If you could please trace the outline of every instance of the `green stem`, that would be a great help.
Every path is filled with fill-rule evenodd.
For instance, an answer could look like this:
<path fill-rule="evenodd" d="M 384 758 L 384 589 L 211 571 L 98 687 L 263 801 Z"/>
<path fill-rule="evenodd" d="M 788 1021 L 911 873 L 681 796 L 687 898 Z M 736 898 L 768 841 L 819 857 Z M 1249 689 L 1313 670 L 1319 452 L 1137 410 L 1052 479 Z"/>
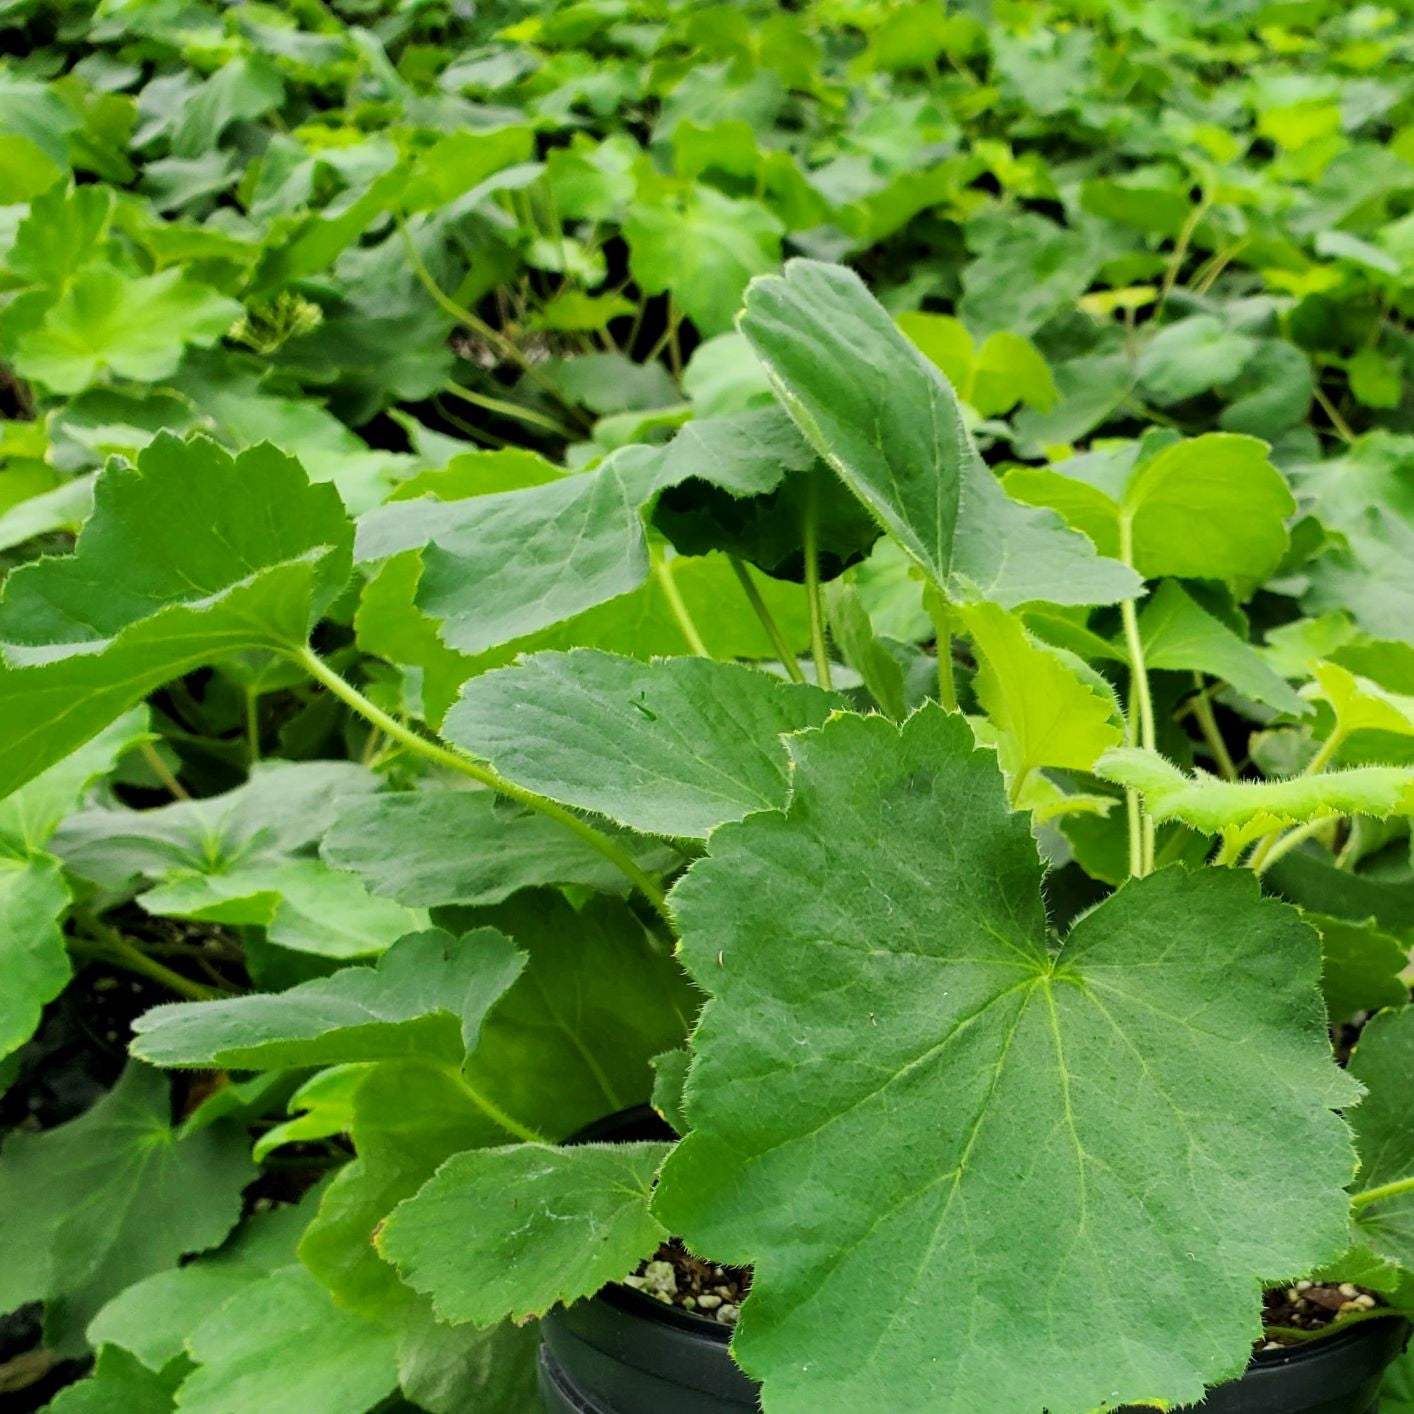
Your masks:
<path fill-rule="evenodd" d="M 1347 444 L 1352 443 L 1356 440 L 1356 434 L 1318 383 L 1313 388 L 1314 399 L 1324 411 L 1338 437 Z"/>
<path fill-rule="evenodd" d="M 1193 712 L 1198 721 L 1205 741 L 1221 775 L 1228 781 L 1236 781 L 1238 772 L 1219 730 L 1208 693 L 1205 691 L 1201 673 L 1195 672 L 1193 676 L 1198 692 L 1193 701 Z"/>
<path fill-rule="evenodd" d="M 194 1001 L 209 1001 L 229 994 L 194 981 L 148 956 L 115 931 L 95 921 L 85 924 L 92 936 L 86 937 L 71 936 L 67 942 L 72 951 L 115 966 L 158 983 L 178 995 Z"/>
<path fill-rule="evenodd" d="M 144 740 L 140 746 L 140 750 L 147 764 L 162 784 L 175 799 L 185 801 L 193 798 L 163 760 L 160 754 L 150 741 Z"/>
<path fill-rule="evenodd" d="M 1155 311 L 1155 319 L 1161 314 L 1174 286 L 1196 229 L 1209 208 L 1209 199 L 1204 195 L 1186 219 L 1178 235 L 1162 284 Z"/>
<path fill-rule="evenodd" d="M 1134 599 L 1122 601 L 1120 608 L 1131 678 L 1131 708 L 1127 715 L 1126 730 L 1131 745 L 1135 744 L 1137 725 L 1137 743 L 1150 752 L 1156 749 L 1156 731 L 1153 707 Z M 1155 828 L 1152 816 L 1143 809 L 1136 792 L 1127 791 L 1127 807 L 1130 823 L 1130 856 L 1131 874 L 1141 878 L 1152 871 L 1154 863 Z M 1120 556 L 1124 563 L 1133 565 L 1132 526 L 1128 516 L 1120 521 Z"/>
<path fill-rule="evenodd" d="M 711 656 L 680 592 L 671 569 L 665 557 L 655 552 L 652 556 L 652 572 L 661 589 L 671 611 L 692 653 L 704 657 Z"/>
<path fill-rule="evenodd" d="M 798 684 L 804 682 L 804 676 L 797 659 L 759 590 L 746 564 L 737 556 L 729 556 L 730 563 L 741 587 L 790 679 Z"/>
<path fill-rule="evenodd" d="M 1414 1191 L 1414 1175 L 1384 1184 L 1350 1196 L 1352 1208 L 1359 1209 L 1370 1203 L 1397 1196 Z"/>
<path fill-rule="evenodd" d="M 537 412 L 507 401 L 472 392 L 449 379 L 443 386 L 443 391 L 479 408 L 540 428 L 566 440 L 573 440 L 575 433 L 558 422 Z"/>
<path fill-rule="evenodd" d="M 547 1137 L 516 1119 L 469 1082 L 463 1074 L 457 1072 L 453 1077 L 471 1102 L 497 1125 L 524 1142 L 547 1145 L 551 1142 Z"/>
<path fill-rule="evenodd" d="M 669 926 L 673 925 L 662 888 L 611 838 L 559 804 L 511 782 L 492 769 L 461 752 L 424 738 L 369 700 L 307 647 L 291 650 L 288 656 L 344 703 L 392 739 L 438 765 L 461 774 L 564 825 L 604 858 L 615 865 L 632 883 Z"/>
<path fill-rule="evenodd" d="M 937 586 L 930 586 L 924 596 L 925 608 L 934 624 L 939 694 L 939 701 L 946 711 L 953 712 L 959 709 L 952 653 L 952 619 L 945 596 Z"/>
<path fill-rule="evenodd" d="M 1254 852 L 1249 866 L 1259 875 L 1306 840 L 1326 828 L 1341 817 L 1337 814 L 1327 814 L 1289 830 L 1284 834 L 1273 834 L 1261 841 L 1265 848 Z"/>
<path fill-rule="evenodd" d="M 804 568 L 812 652 L 818 685 L 827 690 L 833 688 L 825 634 L 825 618 L 819 572 L 817 486 L 812 480 L 808 495 L 803 527 Z"/>

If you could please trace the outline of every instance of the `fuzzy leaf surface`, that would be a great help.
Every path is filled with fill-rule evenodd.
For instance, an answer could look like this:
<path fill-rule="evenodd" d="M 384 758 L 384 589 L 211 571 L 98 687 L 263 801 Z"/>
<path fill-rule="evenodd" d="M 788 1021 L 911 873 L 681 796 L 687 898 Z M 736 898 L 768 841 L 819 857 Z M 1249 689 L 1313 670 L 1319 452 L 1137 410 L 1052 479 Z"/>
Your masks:
<path fill-rule="evenodd" d="M 767 371 L 776 394 L 808 441 L 938 585 L 958 598 L 983 598 L 1009 606 L 1040 598 L 1069 603 L 1105 603 L 1132 597 L 1139 583 L 1131 569 L 1101 558 L 1055 516 L 1013 502 L 984 464 L 965 428 L 954 392 L 935 366 L 902 334 L 852 271 L 799 258 L 788 263 L 785 276 L 759 279 L 749 288 L 741 328 Z"/>
<path fill-rule="evenodd" d="M 662 1143 L 582 1144 L 563 1148 L 527 1144 L 471 1151 L 452 1157 L 418 1193 L 395 1209 L 378 1236 L 378 1248 L 414 1289 L 430 1295 L 439 1320 L 490 1326 L 507 1317 L 518 1321 L 587 1295 L 630 1272 L 638 1260 L 651 1254 L 666 1234 L 648 1210 L 653 1178 L 670 1146 Z"/>
<path fill-rule="evenodd" d="M 926 707 L 899 729 L 881 718 L 840 717 L 792 742 L 797 765 L 790 809 L 723 827 L 673 894 L 686 966 L 712 998 L 700 1019 L 684 1104 L 692 1129 L 664 1166 L 654 1213 L 715 1260 L 756 1265 L 734 1347 L 743 1368 L 765 1381 L 765 1405 L 779 1414 L 884 1405 L 921 1409 L 967 1408 L 980 1387 L 1002 1414 L 1073 1414 L 1140 1399 L 1196 1402 L 1204 1385 L 1239 1372 L 1259 1327 L 1261 1280 L 1333 1258 L 1347 1242 L 1344 1188 L 1354 1167 L 1348 1131 L 1331 1111 L 1358 1093 L 1332 1062 L 1320 996 L 1318 939 L 1289 906 L 1260 899 L 1254 879 L 1229 871 L 1165 870 L 1123 888 L 1081 919 L 1057 951 L 1049 948 L 1039 865 L 1026 816 L 1007 812 L 992 759 L 973 750 L 964 720 Z M 943 1284 L 953 1293 L 945 1308 L 923 1296 Z M 1251 1094 L 1274 1096 L 1256 1120 Z"/>
<path fill-rule="evenodd" d="M 488 928 L 457 939 L 439 929 L 411 936 L 392 946 L 375 967 L 348 968 L 277 994 L 257 994 L 209 1002 L 167 1004 L 149 1011 L 136 1022 L 132 1052 L 163 1066 L 217 1066 L 242 1069 L 270 1069 L 367 1061 L 423 1053 L 455 1065 L 474 1047 L 487 1012 L 518 977 L 525 960 L 504 936 Z"/>
<path fill-rule="evenodd" d="M 347 580 L 351 531 L 333 488 L 309 484 L 297 462 L 266 445 L 232 456 L 204 437 L 185 441 L 163 434 L 142 452 L 135 467 L 112 465 L 98 477 L 95 508 L 70 556 L 40 560 L 11 573 L 0 601 L 0 650 L 9 666 L 0 672 L 0 792 L 7 793 L 85 742 L 156 686 L 238 648 L 303 646 L 310 627 Z"/>
<path fill-rule="evenodd" d="M 472 679 L 445 721 L 444 734 L 467 751 L 487 759 L 507 778 L 553 799 L 599 813 L 644 833 L 700 838 L 717 825 L 755 810 L 777 808 L 785 800 L 787 757 L 780 735 L 822 723 L 837 703 L 831 695 L 813 686 L 788 684 L 754 669 L 697 658 L 675 658 L 646 663 L 592 650 L 535 654 L 519 665 Z"/>

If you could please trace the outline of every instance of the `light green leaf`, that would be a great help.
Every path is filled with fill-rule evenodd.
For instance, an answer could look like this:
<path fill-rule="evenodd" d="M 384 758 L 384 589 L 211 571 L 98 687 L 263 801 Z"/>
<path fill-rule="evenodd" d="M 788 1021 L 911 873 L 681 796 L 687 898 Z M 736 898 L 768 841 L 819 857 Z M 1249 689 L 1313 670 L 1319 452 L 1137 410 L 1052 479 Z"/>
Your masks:
<path fill-rule="evenodd" d="M 755 202 L 731 198 L 708 186 L 694 183 L 681 198 L 666 194 L 656 199 L 640 196 L 623 218 L 622 229 L 629 246 L 629 265 L 637 285 L 646 295 L 671 291 L 679 306 L 705 338 L 730 330 L 749 279 L 778 267 L 782 225 L 766 208 Z"/>
<path fill-rule="evenodd" d="M 516 979 L 526 963 L 507 938 L 490 929 L 480 929 L 459 939 L 439 929 L 410 936 L 388 950 L 375 968 L 351 967 L 276 994 L 257 994 L 212 1002 L 168 1004 L 147 1012 L 134 1023 L 133 1053 L 163 1066 L 216 1066 L 240 1069 L 272 1069 L 366 1061 L 423 1053 L 446 1064 L 456 1064 L 476 1046 L 487 1013 Z"/>
<path fill-rule="evenodd" d="M 576 650 L 563 654 L 536 654 L 516 666 L 471 680 L 445 722 L 444 735 L 512 780 L 549 798 L 600 813 L 635 830 L 672 836 L 702 837 L 717 825 L 755 810 L 777 808 L 785 799 L 787 759 L 780 735 L 822 723 L 836 704 L 831 695 L 809 685 L 788 684 L 753 669 L 696 658 L 663 659 L 649 664 L 591 650 Z"/>
<path fill-rule="evenodd" d="M 1020 468 L 1007 474 L 1006 489 L 1021 501 L 1058 510 L 1071 525 L 1088 535 L 1102 553 L 1121 554 L 1125 522 L 1132 540 L 1132 563 L 1147 578 L 1166 576 L 1223 579 L 1249 588 L 1272 573 L 1288 546 L 1285 520 L 1296 508 L 1283 476 L 1268 462 L 1265 445 L 1254 438 L 1228 433 L 1212 433 L 1164 445 L 1156 454 L 1147 456 L 1139 443 L 1125 449 L 1073 458 L 1052 468 Z"/>
<path fill-rule="evenodd" d="M 84 266 L 38 325 L 20 337 L 13 357 L 18 372 L 60 394 L 76 394 L 107 373 L 153 383 L 175 373 L 186 345 L 210 345 L 221 337 L 241 313 L 241 305 L 189 279 L 175 267 L 147 276 L 129 276 L 105 265 Z"/>
<path fill-rule="evenodd" d="M 347 807 L 320 846 L 323 859 L 336 868 L 356 872 L 372 892 L 414 906 L 495 904 L 526 887 L 577 884 L 600 892 L 625 894 L 630 886 L 621 871 L 556 821 L 485 792 L 424 790 L 382 795 Z M 626 835 L 620 841 L 649 871 L 665 873 L 677 856 L 661 845 Z"/>
<path fill-rule="evenodd" d="M 1009 606 L 1039 597 L 1066 603 L 1110 602 L 1131 596 L 1138 586 L 1132 571 L 1097 558 L 1091 548 L 1048 514 L 1038 514 L 1012 501 L 980 458 L 964 426 L 952 391 L 936 369 L 901 333 L 852 272 L 813 261 L 790 261 L 786 275 L 754 281 L 740 326 L 765 367 L 778 397 L 807 439 L 939 587 L 960 598 L 986 598 Z"/>
<path fill-rule="evenodd" d="M 1315 681 L 1303 688 L 1303 697 L 1328 703 L 1335 717 L 1334 732 L 1343 737 L 1364 730 L 1383 732 L 1403 736 L 1414 735 L 1414 697 L 1389 691 L 1370 679 L 1356 674 L 1334 662 L 1317 662 L 1311 668 Z"/>
<path fill-rule="evenodd" d="M 1354 1226 L 1359 1238 L 1377 1254 L 1407 1270 L 1414 1266 L 1414 1186 L 1382 1196 L 1374 1196 L 1386 1186 L 1414 1179 L 1414 1135 L 1409 1124 L 1409 1079 L 1414 1063 L 1414 1008 L 1407 1007 L 1378 1014 L 1363 1030 L 1349 1065 L 1350 1073 L 1366 1087 L 1365 1099 L 1350 1114 L 1361 1164 L 1357 1182 L 1353 1186 L 1356 1204 Z"/>
<path fill-rule="evenodd" d="M 309 486 L 297 463 L 266 446 L 231 456 L 203 437 L 184 442 L 163 435 L 140 454 L 136 468 L 112 464 L 98 480 L 95 510 L 70 556 L 39 561 L 11 573 L 0 601 L 0 644 L 11 667 L 0 673 L 0 792 L 7 793 L 77 747 L 162 683 L 237 648 L 303 646 L 310 627 L 342 587 L 348 575 L 350 532 L 337 496 L 329 486 Z"/>
<path fill-rule="evenodd" d="M 831 642 L 847 664 L 859 673 L 875 702 L 883 712 L 896 720 L 902 720 L 907 713 L 903 667 L 878 637 L 857 588 L 843 579 L 837 579 L 824 586 L 825 607 Z"/>
<path fill-rule="evenodd" d="M 1410 988 L 1401 976 L 1411 962 L 1409 945 L 1378 927 L 1372 919 L 1357 923 L 1316 913 L 1306 913 L 1307 921 L 1317 928 L 1322 938 L 1323 968 L 1322 983 L 1330 1019 L 1335 1022 L 1351 1019 L 1359 1011 L 1378 1011 L 1381 1007 L 1402 1006 L 1408 1003 Z"/>
<path fill-rule="evenodd" d="M 229 1414 L 233 1410 L 260 1410 L 264 1414 L 310 1414 L 310 1410 L 337 1409 L 343 1414 L 361 1414 L 394 1392 L 398 1383 L 394 1336 L 379 1325 L 335 1305 L 327 1292 L 299 1265 L 280 1268 L 230 1300 L 191 1331 L 187 1347 L 198 1368 L 184 1381 L 179 1395 L 182 1414 Z"/>
<path fill-rule="evenodd" d="M 1119 744 L 1123 736 L 1114 695 L 1083 679 L 1058 652 L 1032 640 L 1019 620 L 994 604 L 955 607 L 954 611 L 972 639 L 979 660 L 974 690 L 997 732 L 998 755 L 1014 803 L 1018 801 L 1033 773 L 1045 767 L 1090 771 L 1103 751 Z"/>
<path fill-rule="evenodd" d="M 319 1070 L 289 1097 L 287 1111 L 292 1117 L 267 1129 L 259 1135 L 253 1147 L 253 1156 L 258 1163 L 284 1144 L 323 1139 L 350 1132 L 354 1117 L 354 1096 L 371 1063 L 346 1063 Z"/>
<path fill-rule="evenodd" d="M 974 750 L 965 720 L 929 706 L 898 728 L 881 718 L 840 717 L 792 742 L 797 762 L 790 808 L 723 827 L 673 894 L 686 966 L 711 997 L 698 1026 L 685 1100 L 691 1131 L 664 1166 L 653 1211 L 694 1248 L 757 1271 L 732 1349 L 777 1414 L 836 1408 L 968 1408 L 981 1387 L 995 1407 L 1069 1414 L 1143 1400 L 1187 1403 L 1244 1366 L 1259 1326 L 1261 1279 L 1331 1259 L 1346 1247 L 1350 1138 L 1332 1108 L 1353 1102 L 1358 1091 L 1332 1061 L 1320 1000 L 1318 940 L 1292 907 L 1260 898 L 1255 879 L 1239 871 L 1167 869 L 1127 885 L 1081 918 L 1058 949 L 1051 948 L 1029 818 L 1008 812 L 991 758 Z M 1143 1271 L 1163 1297 L 1137 1301 L 1132 1273 Z M 879 819 L 888 820 L 888 849 L 877 848 Z M 1253 1094 L 1280 1097 L 1254 1112 Z M 921 1296 L 947 1287 L 946 1304 Z"/>
<path fill-rule="evenodd" d="M 174 1265 L 183 1254 L 220 1244 L 240 1214 L 240 1191 L 255 1175 L 244 1134 L 229 1125 L 212 1125 L 187 1134 L 171 1127 L 169 1086 L 166 1076 L 131 1063 L 114 1089 L 78 1119 L 43 1133 L 11 1132 L 0 1155 L 0 1240 L 12 1255 L 0 1275 L 0 1306 L 9 1311 L 30 1300 L 44 1300 L 49 1345 L 60 1352 L 80 1353 L 88 1320 L 118 1291 L 150 1273 Z"/>
<path fill-rule="evenodd" d="M 1379 817 L 1414 813 L 1414 768 L 1371 766 L 1277 780 L 1231 782 L 1203 774 L 1190 777 L 1156 753 L 1137 748 L 1118 747 L 1107 752 L 1093 768 L 1099 776 L 1143 793 L 1147 809 L 1159 821 L 1178 820 L 1209 835 L 1231 828 L 1268 830 L 1307 822 L 1326 816 L 1363 814 Z"/>
<path fill-rule="evenodd" d="M 1309 715 L 1309 708 L 1293 688 L 1264 662 L 1257 652 L 1215 616 L 1206 611 L 1174 580 L 1165 580 L 1146 601 L 1138 619 L 1145 663 L 1151 669 L 1192 670 L 1225 680 L 1239 691 L 1278 710 L 1298 716 Z"/>
<path fill-rule="evenodd" d="M 378 1234 L 377 1247 L 413 1288 L 431 1296 L 438 1319 L 456 1324 L 469 1321 L 484 1327 L 508 1317 L 518 1322 L 597 1291 L 607 1282 L 620 1279 L 668 1235 L 648 1210 L 653 1178 L 670 1146 L 662 1143 L 576 1145 L 562 1149 L 528 1144 L 472 1151 L 452 1157 L 416 1195 L 396 1208 Z"/>

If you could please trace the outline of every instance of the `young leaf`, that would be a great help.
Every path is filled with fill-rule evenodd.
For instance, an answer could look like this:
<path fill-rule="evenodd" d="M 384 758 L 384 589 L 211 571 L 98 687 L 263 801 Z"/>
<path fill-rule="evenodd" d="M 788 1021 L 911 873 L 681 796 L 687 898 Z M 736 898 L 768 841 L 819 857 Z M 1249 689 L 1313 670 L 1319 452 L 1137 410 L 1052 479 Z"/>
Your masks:
<path fill-rule="evenodd" d="M 907 714 L 903 667 L 878 637 L 856 586 L 840 578 L 823 587 L 831 641 L 845 662 L 857 671 L 880 710 L 896 720 L 902 720 Z"/>
<path fill-rule="evenodd" d="M 439 929 L 409 936 L 388 950 L 375 968 L 348 968 L 277 994 L 258 994 L 211 1002 L 167 1004 L 145 1013 L 134 1025 L 133 1053 L 163 1066 L 216 1066 L 240 1069 L 275 1069 L 396 1058 L 416 1051 L 455 1066 L 476 1044 L 485 1015 L 521 973 L 525 959 L 503 935 L 488 927 L 458 939 Z"/>
<path fill-rule="evenodd" d="M 1345 1247 L 1350 1138 L 1331 1108 L 1354 1101 L 1357 1089 L 1332 1062 L 1320 997 L 1317 939 L 1291 907 L 1261 898 L 1249 873 L 1168 869 L 1127 885 L 1080 920 L 1057 952 L 1049 948 L 1039 865 L 1026 816 L 1008 813 L 991 763 L 960 718 L 926 707 L 899 729 L 881 718 L 840 717 L 792 742 L 797 766 L 790 808 L 723 827 L 673 894 L 687 967 L 712 997 L 699 1023 L 685 1101 L 691 1132 L 665 1164 L 653 1210 L 668 1227 L 717 1260 L 757 1264 L 733 1350 L 775 1410 L 968 1407 L 980 1387 L 996 1407 L 1070 1414 L 1137 1400 L 1197 1401 L 1204 1385 L 1241 1371 L 1259 1327 L 1260 1278 L 1329 1260 Z M 1255 1116 L 1252 1094 L 1280 1096 Z M 919 1298 L 946 1285 L 947 1304 Z"/>
<path fill-rule="evenodd" d="M 379 1232 L 377 1246 L 414 1289 L 430 1295 L 439 1320 L 490 1326 L 508 1317 L 516 1321 L 543 1314 L 559 1301 L 566 1304 L 624 1276 L 668 1235 L 648 1210 L 653 1178 L 670 1146 L 662 1143 L 579 1145 L 563 1148 L 527 1144 L 466 1152 L 451 1158 L 417 1194 L 397 1207 Z"/>
<path fill-rule="evenodd" d="M 381 795 L 350 805 L 325 837 L 321 857 L 334 868 L 355 871 L 372 892 L 414 906 L 495 904 L 521 889 L 545 885 L 580 885 L 598 892 L 626 894 L 630 884 L 620 870 L 559 824 L 540 814 L 500 800 L 489 792 L 423 790 Z M 672 867 L 676 856 L 662 844 L 626 834 L 619 840 L 646 870 L 662 873 Z"/>
<path fill-rule="evenodd" d="M 1132 571 L 1101 558 L 1054 517 L 1025 508 L 1010 499 L 981 459 L 966 430 L 952 390 L 933 365 L 902 334 L 852 271 L 799 258 L 788 263 L 785 276 L 757 279 L 749 289 L 741 327 L 765 367 L 778 397 L 806 438 L 940 588 L 959 598 L 986 598 L 1009 606 L 1040 597 L 1066 603 L 1107 603 L 1133 596 L 1139 585 Z"/>
<path fill-rule="evenodd" d="M 1044 767 L 1090 771 L 1101 753 L 1119 743 L 1123 736 L 1113 695 L 1086 682 L 1057 652 L 1031 640 L 1019 620 L 994 604 L 978 604 L 954 609 L 973 641 L 979 662 L 975 685 L 978 699 L 997 731 L 998 757 L 1015 803 L 1034 772 Z"/>
<path fill-rule="evenodd" d="M 1365 1099 L 1349 1114 L 1361 1163 L 1355 1190 L 1355 1232 L 1376 1254 L 1406 1269 L 1414 1268 L 1414 1141 L 1409 1124 L 1409 1077 L 1414 1071 L 1414 1008 L 1380 1012 L 1363 1030 L 1349 1065 L 1350 1072 L 1367 1088 Z M 1381 1196 L 1387 1186 L 1394 1190 Z"/>
<path fill-rule="evenodd" d="M 1279 780 L 1231 782 L 1205 775 L 1188 776 L 1158 754 L 1138 748 L 1117 747 L 1105 753 L 1095 766 L 1095 773 L 1117 784 L 1142 791 L 1147 808 L 1157 821 L 1178 820 L 1209 835 L 1231 828 L 1261 827 L 1263 831 L 1336 815 L 1370 815 L 1378 817 L 1414 813 L 1414 767 L 1363 767 Z"/>
<path fill-rule="evenodd" d="M 124 1287 L 150 1273 L 175 1264 L 183 1254 L 217 1246 L 239 1217 L 241 1190 L 254 1176 L 245 1135 L 229 1125 L 210 1126 L 186 1134 L 170 1126 L 170 1088 L 164 1075 L 131 1063 L 114 1089 L 78 1119 L 43 1133 L 12 1132 L 0 1153 L 0 1239 L 12 1256 L 0 1273 L 0 1306 L 9 1311 L 30 1300 L 45 1300 L 48 1344 L 59 1352 L 78 1353 L 84 1349 L 83 1332 L 93 1314 Z"/>
<path fill-rule="evenodd" d="M 95 509 L 71 556 L 40 561 L 13 571 L 0 598 L 0 646 L 10 666 L 0 673 L 0 791 L 6 794 L 90 738 L 154 687 L 237 648 L 302 646 L 313 623 L 347 580 L 351 532 L 333 488 L 309 485 L 297 463 L 266 445 L 233 457 L 202 436 L 184 442 L 164 434 L 140 454 L 136 468 L 114 464 L 99 477 Z"/>
<path fill-rule="evenodd" d="M 779 736 L 824 722 L 836 700 L 814 686 L 789 684 L 749 668 L 697 658 L 674 658 L 649 663 L 584 649 L 532 655 L 520 664 L 471 680 L 445 721 L 444 734 L 519 784 L 561 802 L 595 811 L 635 830 L 678 837 L 702 837 L 719 824 L 756 810 L 776 808 L 785 800 L 787 757 Z"/>

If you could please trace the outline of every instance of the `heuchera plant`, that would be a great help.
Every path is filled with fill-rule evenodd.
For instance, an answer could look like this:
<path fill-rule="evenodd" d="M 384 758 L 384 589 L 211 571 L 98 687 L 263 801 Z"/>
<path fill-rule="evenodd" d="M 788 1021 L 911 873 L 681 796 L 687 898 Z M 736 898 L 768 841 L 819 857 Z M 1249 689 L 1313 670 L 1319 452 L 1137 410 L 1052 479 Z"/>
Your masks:
<path fill-rule="evenodd" d="M 1402 1112 L 1414 1064 L 1399 920 L 1377 882 L 1414 806 L 1414 658 L 1388 635 L 1376 547 L 1394 556 L 1404 454 L 1378 438 L 1284 478 L 1255 437 L 1156 430 L 999 478 L 982 461 L 919 315 L 903 331 L 845 268 L 802 259 L 750 285 L 739 326 L 770 388 L 656 446 L 627 446 L 589 470 L 468 497 L 433 482 L 350 523 L 335 491 L 269 445 L 231 455 L 207 439 L 166 437 L 103 472 L 75 553 L 14 572 L 1 600 L 0 759 L 12 897 L 55 921 L 20 950 L 0 1019 L 13 1046 L 68 973 L 57 923 L 81 883 L 95 955 L 133 953 L 102 917 L 104 898 L 130 893 L 150 915 L 259 928 L 312 965 L 253 951 L 258 992 L 230 997 L 178 975 L 192 998 L 143 1015 L 123 1084 L 79 1122 L 7 1144 L 0 1201 L 46 1205 L 58 1236 L 37 1264 L 0 1266 L 0 1307 L 49 1294 L 52 1340 L 99 1344 L 109 1380 L 191 1354 L 181 1408 L 218 1408 L 277 1344 L 354 1409 L 457 1360 L 523 1379 L 527 1318 L 621 1278 L 671 1233 L 711 1259 L 755 1268 L 732 1348 L 772 1411 L 969 1408 L 977 1388 L 1005 1414 L 1074 1414 L 1132 1401 L 1189 1402 L 1245 1365 L 1267 1285 L 1320 1271 L 1414 1307 L 1414 1135 Z M 320 702 L 366 725 L 364 762 L 269 762 L 228 794 L 138 811 L 108 801 L 69 815 L 84 786 L 145 731 L 143 697 L 219 654 L 254 674 L 319 684 Z M 261 1138 L 258 1154 L 348 1133 L 357 1155 L 303 1202 L 253 1223 L 221 1251 L 130 1285 L 134 1276 L 221 1241 L 249 1167 L 230 1125 L 275 1103 L 293 1116 Z M 686 608 L 664 540 L 728 554 L 778 661 L 747 667 L 730 631 Z M 421 633 L 425 732 L 377 679 L 356 685 L 328 622 L 348 624 L 354 564 L 366 579 L 354 620 L 362 644 Z M 584 626 L 598 605 L 644 587 L 694 651 L 644 660 L 606 650 Z M 573 1130 L 645 1097 L 651 1061 L 680 1142 L 558 1146 Z M 170 1126 L 153 1066 L 248 1072 Z M 808 617 L 781 622 L 748 559 L 803 578 Z M 118 1199 L 135 1191 L 172 1195 L 171 1224 L 127 1230 Z M 1348 1069 L 1336 1063 L 1327 1026 L 1373 1010 Z M 1218 712 L 1254 723 L 1251 760 L 1234 760 Z M 1316 617 L 1277 616 L 1276 595 L 1297 597 Z M 444 715 L 431 703 L 446 680 L 465 683 Z"/>

